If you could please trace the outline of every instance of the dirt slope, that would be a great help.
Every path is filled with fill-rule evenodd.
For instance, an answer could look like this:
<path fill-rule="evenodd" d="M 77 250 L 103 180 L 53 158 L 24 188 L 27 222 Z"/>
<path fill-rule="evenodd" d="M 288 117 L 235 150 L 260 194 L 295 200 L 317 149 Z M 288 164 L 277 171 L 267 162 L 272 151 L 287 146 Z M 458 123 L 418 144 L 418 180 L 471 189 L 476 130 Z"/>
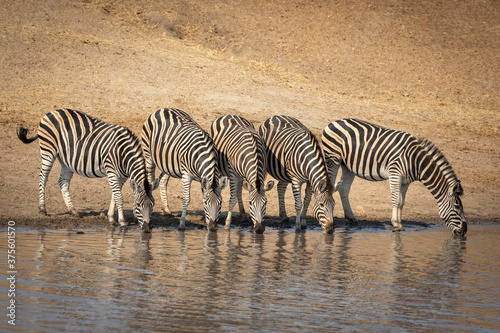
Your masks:
<path fill-rule="evenodd" d="M 206 129 L 219 116 L 230 113 L 244 116 L 257 126 L 271 114 L 286 114 L 296 116 L 318 136 L 330 121 L 347 116 L 358 117 L 431 139 L 444 152 L 462 181 L 466 194 L 463 200 L 468 220 L 478 222 L 499 220 L 498 196 L 500 187 L 500 116 L 499 112 L 500 44 L 500 12 L 495 1 L 468 3 L 461 2 L 341 1 L 168 1 L 26 1 L 4 2 L 0 16 L 0 154 L 1 224 L 11 219 L 37 223 L 38 177 L 40 159 L 37 144 L 24 145 L 15 136 L 16 129 L 21 123 L 34 130 L 42 116 L 55 108 L 68 107 L 84 111 L 110 122 L 126 126 L 138 134 L 147 115 L 162 107 L 177 107 L 185 110 Z M 102 224 L 105 220 L 93 218 L 106 211 L 111 194 L 106 179 L 92 180 L 74 176 L 71 190 L 75 206 L 86 215 L 72 224 Z M 385 222 L 390 218 L 390 196 L 387 184 L 355 180 L 351 194 L 353 207 L 360 217 Z M 435 200 L 420 183 L 410 186 L 403 218 L 408 220 L 439 222 Z M 58 222 L 65 221 L 64 206 L 57 184 L 59 167 L 55 166 L 49 180 L 47 195 L 48 210 Z M 190 211 L 201 212 L 199 185 L 193 184 Z M 172 209 L 177 212 L 181 207 L 178 183 L 171 182 Z M 277 216 L 277 200 L 275 190 L 269 194 L 268 216 Z M 131 210 L 132 192 L 125 186 L 126 209 Z M 288 192 L 289 215 L 294 216 L 292 195 Z M 339 203 L 335 215 L 343 217 Z M 155 214 L 155 222 L 163 220 Z M 190 218 L 198 222 L 199 215 Z"/>

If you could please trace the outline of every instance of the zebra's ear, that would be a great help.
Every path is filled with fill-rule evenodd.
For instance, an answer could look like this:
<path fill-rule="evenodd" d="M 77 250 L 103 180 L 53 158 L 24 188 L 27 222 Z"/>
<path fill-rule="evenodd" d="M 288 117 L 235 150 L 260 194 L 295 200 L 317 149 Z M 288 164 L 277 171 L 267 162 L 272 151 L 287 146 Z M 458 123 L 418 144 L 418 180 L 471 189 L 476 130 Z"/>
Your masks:
<path fill-rule="evenodd" d="M 209 190 L 211 186 L 211 185 L 210 181 L 208 177 L 203 177 L 200 182 L 201 184 L 202 189 L 207 190 Z"/>
<path fill-rule="evenodd" d="M 220 188 L 220 190 L 222 190 L 226 187 L 228 182 L 228 178 L 225 176 L 220 180 L 219 184 Z"/>
<path fill-rule="evenodd" d="M 337 191 L 338 191 L 338 190 L 342 184 L 342 181 L 340 181 L 334 185 L 333 189 L 333 193 Z"/>
<path fill-rule="evenodd" d="M 272 181 L 269 181 L 266 185 L 264 189 L 265 191 L 269 191 L 273 188 L 274 184 L 274 181 L 270 180 Z"/>
<path fill-rule="evenodd" d="M 136 193 L 137 186 L 136 182 L 132 179 L 130 179 L 130 185 L 134 193 L 135 191 Z"/>
<path fill-rule="evenodd" d="M 251 191 L 251 185 L 247 182 L 249 181 L 244 180 L 243 183 L 243 188 L 248 191 Z"/>
<path fill-rule="evenodd" d="M 325 180 L 321 180 L 318 184 L 318 186 L 317 190 L 321 193 L 325 191 L 327 187 L 327 182 Z"/>
<path fill-rule="evenodd" d="M 155 178 L 155 182 L 154 180 L 151 190 L 152 191 L 153 191 L 159 187 L 161 178 L 160 177 L 156 179 Z"/>
<path fill-rule="evenodd" d="M 454 186 L 453 190 L 453 194 L 456 195 L 460 196 L 463 195 L 463 189 L 461 185 L 460 180 L 458 180 L 458 181 Z"/>

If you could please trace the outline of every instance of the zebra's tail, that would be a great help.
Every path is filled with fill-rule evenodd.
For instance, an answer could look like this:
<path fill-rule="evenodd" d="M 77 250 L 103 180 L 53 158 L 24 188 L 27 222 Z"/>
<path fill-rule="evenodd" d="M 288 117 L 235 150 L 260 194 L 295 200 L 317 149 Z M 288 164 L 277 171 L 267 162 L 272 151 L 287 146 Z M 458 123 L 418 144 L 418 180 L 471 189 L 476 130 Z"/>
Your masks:
<path fill-rule="evenodd" d="M 28 129 L 23 127 L 19 127 L 17 133 L 18 137 L 23 143 L 28 144 L 34 141 L 38 138 L 38 133 L 33 136 L 34 137 L 28 138 L 27 137 Z"/>

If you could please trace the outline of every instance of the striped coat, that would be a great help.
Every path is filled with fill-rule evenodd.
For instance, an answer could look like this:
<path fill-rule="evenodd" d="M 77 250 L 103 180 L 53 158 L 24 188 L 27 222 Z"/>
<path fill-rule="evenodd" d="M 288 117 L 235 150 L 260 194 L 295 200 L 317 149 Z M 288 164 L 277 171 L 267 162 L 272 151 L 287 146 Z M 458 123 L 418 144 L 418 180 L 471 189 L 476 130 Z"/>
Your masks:
<path fill-rule="evenodd" d="M 256 131 L 253 125 L 247 120 L 241 117 L 232 115 L 226 115 L 215 120 L 212 124 L 210 131 L 212 137 L 219 152 L 219 163 L 223 175 L 228 177 L 230 181 L 230 187 L 231 193 L 229 203 L 229 209 L 225 227 L 229 230 L 232 214 L 232 212 L 237 200 L 239 205 L 241 215 L 243 220 L 246 220 L 245 212 L 242 199 L 242 186 L 249 191 L 249 212 L 254 225 L 254 231 L 257 233 L 263 233 L 265 229 L 262 223 L 265 215 L 267 199 L 265 193 L 273 188 L 274 182 L 270 181 L 265 185 L 264 180 L 266 174 L 265 163 L 265 146 L 262 139 Z"/>
<path fill-rule="evenodd" d="M 453 233 L 459 235 L 465 235 L 467 228 L 460 196 L 464 193 L 461 184 L 451 166 L 442 153 L 430 142 L 426 140 L 422 141 L 406 132 L 384 128 L 368 122 L 356 119 L 343 119 L 331 123 L 324 128 L 322 141 L 331 179 L 335 180 L 339 167 L 342 168 L 342 184 L 339 190 L 346 218 L 353 220 L 356 219 L 350 206 L 348 196 L 351 185 L 355 176 L 372 181 L 389 180 L 393 209 L 392 220 L 393 230 L 404 230 L 401 221 L 406 192 L 410 183 L 414 181 L 420 181 L 427 187 L 438 202 L 440 216 Z"/>
<path fill-rule="evenodd" d="M 145 164 L 139 139 L 127 128 L 110 124 L 82 112 L 68 109 L 59 109 L 45 115 L 40 122 L 37 134 L 33 137 L 27 139 L 27 129 L 21 127 L 18 132 L 18 137 L 25 143 L 29 143 L 39 138 L 42 165 L 39 177 L 39 209 L 42 214 L 46 215 L 45 196 L 45 188 L 49 173 L 56 158 L 61 163 L 61 174 L 59 180 L 59 184 L 65 203 L 70 214 L 77 215 L 69 193 L 69 187 L 71 179 L 74 173 L 90 178 L 108 177 L 112 192 L 110 207 L 108 211 L 109 222 L 114 224 L 114 215 L 115 205 L 118 209 L 118 222 L 122 225 L 126 225 L 123 213 L 123 197 L 121 191 L 123 185 L 127 178 L 131 178 L 131 184 L 135 192 L 134 213 L 142 227 L 143 231 L 149 231 L 150 214 L 154 203 L 149 183 L 146 176 Z"/>
<path fill-rule="evenodd" d="M 213 231 L 217 230 L 217 221 L 219 217 L 222 199 L 220 194 L 221 190 L 225 186 L 227 179 L 225 178 L 219 183 L 220 174 L 217 151 L 211 138 L 188 114 L 181 110 L 175 109 L 160 109 L 148 117 L 143 126 L 142 133 L 142 141 L 148 177 L 149 181 L 160 185 L 160 191 L 165 213 L 169 214 L 166 188 L 170 177 L 182 178 L 183 198 L 183 210 L 180 220 L 179 229 L 185 229 L 185 223 L 190 197 L 191 182 L 195 180 L 201 183 L 205 213 L 205 219 L 209 230 Z M 161 171 L 160 177 L 155 181 L 155 171 L 156 167 Z"/>
<path fill-rule="evenodd" d="M 267 168 L 270 175 L 279 181 L 277 186 L 279 203 L 280 217 L 286 218 L 284 198 L 286 187 L 291 182 L 295 200 L 296 220 L 296 231 L 306 228 L 305 217 L 313 192 L 315 196 L 313 209 L 316 218 L 322 226 L 325 232 L 330 233 L 334 231 L 333 211 L 335 203 L 332 196 L 335 189 L 329 179 L 321 146 L 312 133 L 297 119 L 287 116 L 275 116 L 262 123 L 259 129 L 259 133 L 264 140 L 266 147 Z M 303 205 L 301 198 L 301 188 L 303 183 L 307 183 Z"/>

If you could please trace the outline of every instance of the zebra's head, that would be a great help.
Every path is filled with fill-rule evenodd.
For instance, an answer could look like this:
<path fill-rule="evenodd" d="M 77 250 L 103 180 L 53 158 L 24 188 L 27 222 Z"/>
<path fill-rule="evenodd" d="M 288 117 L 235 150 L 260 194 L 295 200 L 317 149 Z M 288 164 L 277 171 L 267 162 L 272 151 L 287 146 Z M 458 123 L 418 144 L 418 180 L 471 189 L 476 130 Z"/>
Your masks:
<path fill-rule="evenodd" d="M 453 187 L 450 187 L 450 190 L 447 195 L 444 205 L 442 205 L 442 210 L 441 214 L 446 224 L 455 236 L 465 236 L 467 229 L 467 225 L 465 217 L 461 200 L 461 196 L 463 195 L 463 189 L 461 185 L 460 180 L 458 180 Z"/>
<path fill-rule="evenodd" d="M 266 213 L 266 209 L 267 199 L 265 192 L 270 190 L 274 187 L 274 182 L 270 181 L 264 186 L 259 184 L 255 187 L 246 181 L 243 181 L 243 187 L 249 191 L 249 211 L 252 221 L 254 225 L 254 233 L 261 234 L 266 230 L 262 222 Z"/>
<path fill-rule="evenodd" d="M 213 231 L 217 231 L 217 221 L 218 221 L 221 209 L 222 198 L 221 195 L 221 190 L 224 189 L 227 184 L 227 177 L 223 177 L 219 182 L 219 177 L 213 176 L 212 180 L 208 177 L 202 177 L 201 181 L 201 186 L 203 194 L 203 201 L 204 205 L 205 219 L 207 226 L 208 230 Z"/>
<path fill-rule="evenodd" d="M 143 187 L 139 186 L 133 181 L 131 181 L 131 185 L 135 193 L 135 198 L 133 208 L 134 217 L 136 218 L 141 226 L 143 232 L 150 232 L 150 218 L 153 211 L 154 201 L 149 183 L 146 180 Z"/>
<path fill-rule="evenodd" d="M 334 188 L 330 183 L 325 180 L 321 180 L 318 184 L 315 189 L 315 197 L 314 204 L 313 208 L 315 217 L 322 227 L 325 233 L 330 234 L 334 233 L 334 223 L 333 214 L 335 203 L 332 195 L 338 188 L 340 184 L 337 184 Z"/>

